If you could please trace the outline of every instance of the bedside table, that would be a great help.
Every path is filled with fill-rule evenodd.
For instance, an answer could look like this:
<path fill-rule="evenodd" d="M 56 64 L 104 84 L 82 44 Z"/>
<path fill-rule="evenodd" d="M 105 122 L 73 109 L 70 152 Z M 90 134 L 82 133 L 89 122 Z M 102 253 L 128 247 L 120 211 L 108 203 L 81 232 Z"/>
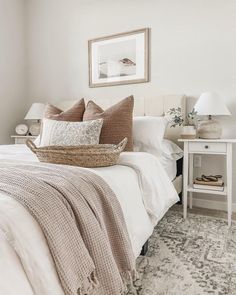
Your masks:
<path fill-rule="evenodd" d="M 187 205 L 188 193 L 190 198 L 190 208 L 192 208 L 192 195 L 194 192 L 199 193 L 222 195 L 227 196 L 228 223 L 229 226 L 231 226 L 232 204 L 232 144 L 236 143 L 236 139 L 219 139 L 213 140 L 209 139 L 179 139 L 178 141 L 184 143 L 184 167 L 183 172 L 184 176 L 183 181 L 183 215 L 186 220 L 187 216 Z M 225 156 L 226 162 L 226 174 L 227 172 L 226 181 L 226 186 L 224 187 L 224 191 L 220 191 L 200 189 L 193 188 L 193 154 L 210 154 L 221 155 Z"/>
<path fill-rule="evenodd" d="M 37 137 L 38 136 L 33 136 L 27 135 L 23 136 L 17 135 L 12 135 L 11 138 L 14 138 L 15 142 L 15 144 L 25 144 L 27 139 L 31 139 L 33 142 Z"/>

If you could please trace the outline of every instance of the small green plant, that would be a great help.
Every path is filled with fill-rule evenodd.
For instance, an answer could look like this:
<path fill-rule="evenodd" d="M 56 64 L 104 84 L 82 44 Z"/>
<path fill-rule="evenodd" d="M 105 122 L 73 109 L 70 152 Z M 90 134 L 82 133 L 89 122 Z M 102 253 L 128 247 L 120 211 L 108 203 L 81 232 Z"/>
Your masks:
<path fill-rule="evenodd" d="M 184 121 L 183 114 L 182 116 L 182 111 L 180 107 L 176 108 L 170 108 L 166 113 L 167 120 L 169 121 L 170 127 L 176 128 L 174 127 L 179 126 L 183 125 Z"/>
<path fill-rule="evenodd" d="M 197 124 L 197 111 L 195 111 L 194 107 L 193 109 L 190 113 L 189 111 L 187 118 L 188 118 L 188 123 L 189 125 L 196 126 Z"/>
<path fill-rule="evenodd" d="M 165 115 L 168 121 L 169 121 L 170 127 L 174 127 L 183 125 L 184 124 L 184 120 L 182 112 L 182 110 L 179 106 L 178 108 L 171 108 L 167 111 Z M 188 121 L 188 125 L 193 126 L 197 126 L 198 122 L 197 111 L 193 108 L 191 112 L 188 113 L 187 117 Z"/>

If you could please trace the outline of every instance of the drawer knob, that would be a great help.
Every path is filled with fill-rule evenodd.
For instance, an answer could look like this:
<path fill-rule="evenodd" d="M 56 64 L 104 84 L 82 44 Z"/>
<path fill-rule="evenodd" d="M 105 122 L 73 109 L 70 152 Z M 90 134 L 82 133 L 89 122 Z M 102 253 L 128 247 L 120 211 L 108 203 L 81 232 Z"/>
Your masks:
<path fill-rule="evenodd" d="M 205 149 L 208 149 L 210 147 L 207 145 L 205 145 Z"/>

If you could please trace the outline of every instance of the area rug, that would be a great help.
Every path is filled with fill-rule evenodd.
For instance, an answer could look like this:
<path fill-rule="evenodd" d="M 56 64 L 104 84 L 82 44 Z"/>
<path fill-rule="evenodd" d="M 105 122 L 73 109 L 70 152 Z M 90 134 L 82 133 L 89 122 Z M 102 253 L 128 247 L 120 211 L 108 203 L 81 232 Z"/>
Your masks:
<path fill-rule="evenodd" d="M 170 210 L 160 222 L 155 229 L 150 241 L 149 250 L 147 256 L 138 258 L 137 263 L 137 268 L 141 277 L 134 284 L 127 294 L 132 295 L 202 295 L 208 294 L 221 295 L 236 295 L 236 222 L 228 229 L 226 220 L 194 214 L 188 214 L 188 219 L 184 222 L 181 212 Z"/>

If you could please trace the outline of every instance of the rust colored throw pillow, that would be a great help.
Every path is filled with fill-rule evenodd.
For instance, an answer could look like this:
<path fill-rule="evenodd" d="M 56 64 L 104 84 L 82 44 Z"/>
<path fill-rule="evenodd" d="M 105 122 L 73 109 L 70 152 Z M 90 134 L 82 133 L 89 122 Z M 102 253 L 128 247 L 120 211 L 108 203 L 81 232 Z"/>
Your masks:
<path fill-rule="evenodd" d="M 83 121 L 83 114 L 85 110 L 85 103 L 83 98 L 76 103 L 69 109 L 65 111 L 63 111 L 56 107 L 50 104 L 47 104 L 44 114 L 44 118 L 53 120 L 62 121 L 69 121 L 74 122 Z"/>
<path fill-rule="evenodd" d="M 100 144 L 117 144 L 127 136 L 128 140 L 125 150 L 128 151 L 133 151 L 133 114 L 134 100 L 133 96 L 130 96 L 116 104 L 104 111 L 104 110 L 92 101 L 89 101 L 86 107 L 83 117 L 83 121 L 100 119 L 101 117 L 103 120 L 103 124 L 101 133 L 100 138 Z"/>

